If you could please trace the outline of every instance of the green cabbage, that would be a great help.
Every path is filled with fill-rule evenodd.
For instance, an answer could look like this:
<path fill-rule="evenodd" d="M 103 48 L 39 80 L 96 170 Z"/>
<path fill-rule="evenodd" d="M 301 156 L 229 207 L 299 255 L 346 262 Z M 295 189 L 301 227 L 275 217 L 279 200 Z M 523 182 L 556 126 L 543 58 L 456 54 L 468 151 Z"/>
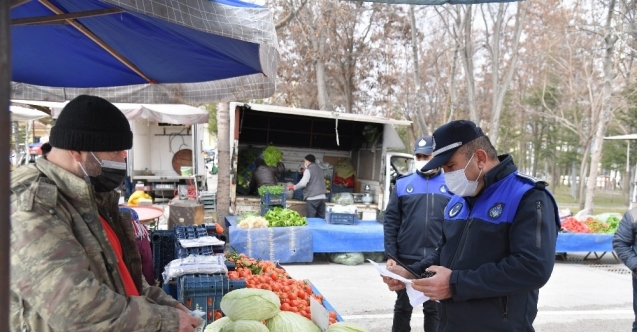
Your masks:
<path fill-rule="evenodd" d="M 223 297 L 220 303 L 220 307 L 223 313 L 233 321 L 246 320 L 262 321 L 273 317 L 279 313 L 281 304 L 278 296 L 271 291 L 259 289 L 244 288 L 231 291 Z"/>
<path fill-rule="evenodd" d="M 266 326 L 262 323 L 258 321 L 250 320 L 239 320 L 230 323 L 224 326 L 219 332 L 270 332 Z"/>
<path fill-rule="evenodd" d="M 220 332 L 224 326 L 232 322 L 233 321 L 229 318 L 227 317 L 223 317 L 206 326 L 204 332 Z"/>
<path fill-rule="evenodd" d="M 330 325 L 328 329 L 328 332 L 368 332 L 370 331 L 356 324 L 351 323 L 347 322 L 337 322 L 337 323 Z"/>
<path fill-rule="evenodd" d="M 298 314 L 290 312 L 285 311 L 281 311 L 280 313 L 265 322 L 268 329 L 272 332 L 322 332 L 320 328 L 317 326 L 310 320 Z"/>

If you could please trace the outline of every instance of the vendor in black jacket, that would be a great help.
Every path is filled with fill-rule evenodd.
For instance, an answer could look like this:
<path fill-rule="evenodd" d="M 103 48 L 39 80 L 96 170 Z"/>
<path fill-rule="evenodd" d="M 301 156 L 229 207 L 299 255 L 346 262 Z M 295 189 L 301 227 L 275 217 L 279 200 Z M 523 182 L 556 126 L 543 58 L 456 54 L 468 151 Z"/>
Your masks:
<path fill-rule="evenodd" d="M 421 261 L 430 253 L 434 252 L 441 235 L 442 224 L 444 217 L 444 209 L 451 196 L 445 185 L 441 170 L 437 168 L 424 172 L 420 171 L 433 157 L 433 141 L 431 136 L 424 136 L 417 141 L 414 148 L 415 172 L 397 179 L 395 188 L 392 192 L 384 217 L 384 244 L 386 253 L 406 264 L 411 264 Z M 394 314 L 392 332 L 410 331 L 410 318 L 413 310 L 405 290 L 397 290 L 397 297 L 394 308 Z M 439 318 L 435 302 L 427 301 L 423 306 L 425 332 L 436 332 L 439 324 Z M 390 258 L 386 264 L 388 269 L 395 266 L 396 262 Z"/>
<path fill-rule="evenodd" d="M 412 286 L 434 300 L 439 300 L 440 331 L 452 332 L 481 331 L 534 331 L 532 324 L 536 316 L 539 290 L 549 279 L 554 265 L 556 239 L 559 226 L 557 206 L 545 183 L 519 173 L 510 155 L 497 156 L 495 149 L 479 127 L 470 121 L 459 120 L 443 125 L 434 132 L 434 157 L 422 170 L 443 167 L 447 188 L 455 195 L 446 207 L 441 240 L 436 251 L 420 262 L 410 266 L 422 274 L 425 270 L 436 273 L 433 277 L 414 280 Z M 405 288 L 403 283 L 384 277 L 391 290 Z M 411 275 L 399 266 L 391 270 L 406 277 Z"/>

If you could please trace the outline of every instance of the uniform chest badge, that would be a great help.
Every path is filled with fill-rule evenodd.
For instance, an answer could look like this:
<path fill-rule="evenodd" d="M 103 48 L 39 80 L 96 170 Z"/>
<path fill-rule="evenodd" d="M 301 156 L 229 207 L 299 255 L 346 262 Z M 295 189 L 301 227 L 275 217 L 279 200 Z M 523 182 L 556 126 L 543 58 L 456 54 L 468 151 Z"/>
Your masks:
<path fill-rule="evenodd" d="M 441 185 L 439 190 L 440 190 L 441 193 L 447 193 L 448 191 L 446 187 L 446 185 Z"/>
<path fill-rule="evenodd" d="M 453 218 L 454 217 L 461 211 L 463 205 L 461 202 L 457 202 L 457 203 L 453 205 L 449 211 L 449 217 Z"/>
<path fill-rule="evenodd" d="M 407 193 L 412 193 L 414 190 L 414 188 L 412 184 L 409 184 L 406 188 Z"/>
<path fill-rule="evenodd" d="M 503 211 L 504 205 L 504 203 L 497 203 L 492 207 L 490 208 L 488 214 L 490 218 L 495 219 L 499 218 L 501 215 Z"/>

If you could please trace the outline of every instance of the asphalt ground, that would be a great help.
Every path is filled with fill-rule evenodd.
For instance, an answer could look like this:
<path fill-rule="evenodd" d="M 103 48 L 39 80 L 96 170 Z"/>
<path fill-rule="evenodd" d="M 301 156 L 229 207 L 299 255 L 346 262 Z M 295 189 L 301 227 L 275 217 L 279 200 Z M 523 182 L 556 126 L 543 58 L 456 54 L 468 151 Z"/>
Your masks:
<path fill-rule="evenodd" d="M 583 332 L 612 331 L 630 331 L 634 317 L 632 306 L 632 277 L 629 271 L 609 254 L 599 261 L 581 261 L 585 254 L 569 254 L 567 260 L 556 262 L 553 273 L 549 281 L 540 291 L 538 308 L 539 312 L 534 324 L 535 331 Z M 391 331 L 395 293 L 389 291 L 371 264 L 367 263 L 355 266 L 351 266 L 329 263 L 325 255 L 317 254 L 313 263 L 303 264 L 282 264 L 293 278 L 310 280 L 344 319 L 358 324 L 372 331 L 384 332 Z M 414 310 L 411 321 L 412 331 L 422 331 L 423 317 L 421 306 Z"/>

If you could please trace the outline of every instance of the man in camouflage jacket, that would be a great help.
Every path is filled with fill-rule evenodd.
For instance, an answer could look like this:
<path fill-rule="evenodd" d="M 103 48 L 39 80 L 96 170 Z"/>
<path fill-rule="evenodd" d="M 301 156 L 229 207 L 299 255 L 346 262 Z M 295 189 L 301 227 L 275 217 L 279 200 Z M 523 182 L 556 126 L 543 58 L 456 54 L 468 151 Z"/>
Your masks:
<path fill-rule="evenodd" d="M 141 264 L 129 215 L 120 214 L 117 207 L 118 196 L 109 182 L 108 160 L 124 159 L 126 149 L 132 147 L 132 134 L 127 120 L 115 106 L 98 97 L 81 96 L 66 104 L 51 134 L 52 151 L 34 164 L 19 168 L 12 173 L 11 226 L 11 264 L 10 319 L 11 331 L 193 331 L 200 321 L 190 315 L 184 306 L 157 287 L 149 286 L 142 276 Z M 128 279 L 122 277 L 122 265 L 118 265 L 118 254 L 122 257 Z M 140 296 L 128 296 L 131 290 Z M 102 226 L 108 223 L 110 233 Z M 115 247 L 122 250 L 116 255 Z"/>

